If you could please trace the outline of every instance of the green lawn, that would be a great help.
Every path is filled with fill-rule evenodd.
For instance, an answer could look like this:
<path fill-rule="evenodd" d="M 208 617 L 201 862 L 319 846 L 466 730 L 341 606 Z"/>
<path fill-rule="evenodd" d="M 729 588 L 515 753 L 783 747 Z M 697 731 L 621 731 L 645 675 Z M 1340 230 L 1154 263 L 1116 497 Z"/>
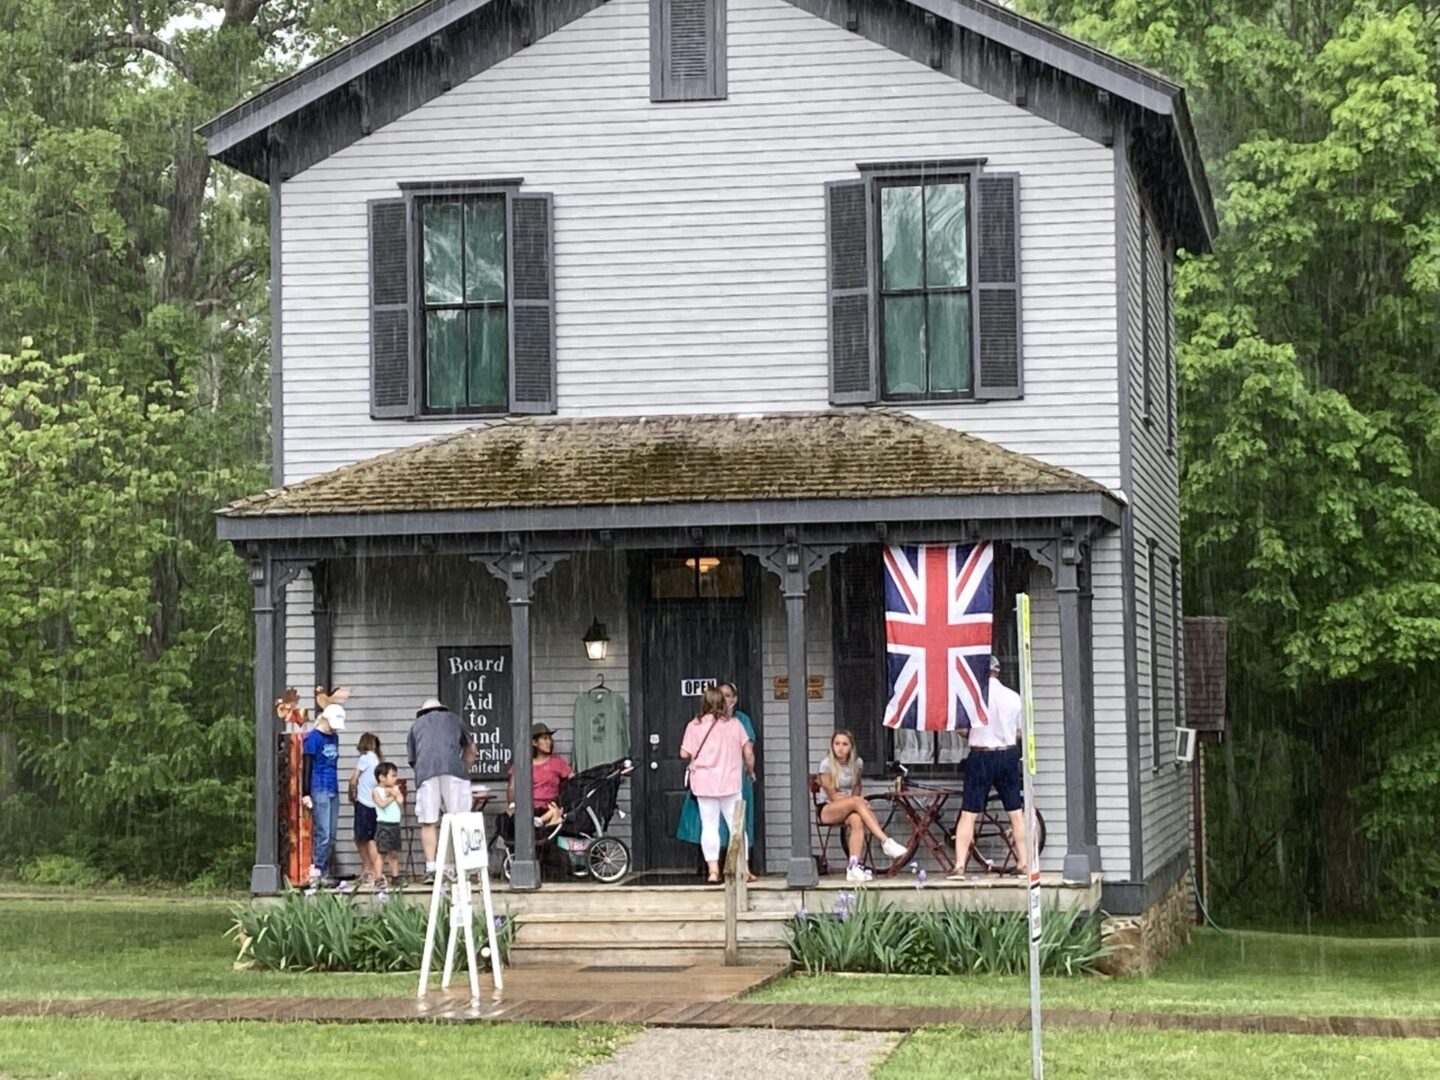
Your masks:
<path fill-rule="evenodd" d="M 223 934 L 230 924 L 228 903 L 166 902 L 162 900 L 32 900 L 12 900 L 0 905 L 0 997 L 171 996 L 401 996 L 415 993 L 416 975 L 300 974 L 232 970 L 237 948 Z"/>
<path fill-rule="evenodd" d="M 1251 1080 L 1353 1080 L 1364 1077 L 1383 1077 L 1387 1080 L 1429 1080 L 1440 1072 L 1440 1048 L 1433 1041 L 1144 1031 L 1111 1029 L 1094 1031 L 1056 1031 L 1045 1035 L 1044 1053 L 1047 1075 L 1074 1080 L 1209 1080 L 1222 1076 Z M 953 1028 L 929 1028 L 912 1035 L 873 1074 L 874 1080 L 1003 1080 L 1030 1075 L 1030 1037 L 1028 1032 L 982 1032 Z"/>
<path fill-rule="evenodd" d="M 1051 1006 L 1136 1011 L 1349 1015 L 1440 1016 L 1440 939 L 1359 939 L 1250 932 L 1197 931 L 1191 945 L 1154 976 L 1113 979 L 1090 977 L 1056 977 L 1043 980 L 1042 1000 Z M 1028 981 L 1025 977 L 794 976 L 760 990 L 751 1000 L 820 1003 L 1028 1006 Z"/>
<path fill-rule="evenodd" d="M 598 1025 L 575 1026 L 403 1024 L 344 1025 L 269 1023 L 158 1023 L 75 1020 L 0 1020 L 0 1074 L 8 1078 L 64 1077 L 68 1080 L 167 1080 L 203 1076 L 210 1080 L 314 1080 L 318 1077 L 383 1077 L 387 1080 L 431 1080 L 445 1076 L 524 1080 L 559 1080 L 609 1056 L 628 1033 L 625 1029 Z"/>

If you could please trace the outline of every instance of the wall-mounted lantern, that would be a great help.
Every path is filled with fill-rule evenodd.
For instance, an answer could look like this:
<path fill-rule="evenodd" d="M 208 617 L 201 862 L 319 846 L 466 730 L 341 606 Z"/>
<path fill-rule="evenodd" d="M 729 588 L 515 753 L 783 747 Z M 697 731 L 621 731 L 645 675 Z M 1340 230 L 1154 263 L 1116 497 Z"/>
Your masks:
<path fill-rule="evenodd" d="M 593 620 L 591 625 L 582 638 L 588 659 L 592 661 L 602 661 L 606 659 L 608 648 L 608 638 L 604 624 Z"/>

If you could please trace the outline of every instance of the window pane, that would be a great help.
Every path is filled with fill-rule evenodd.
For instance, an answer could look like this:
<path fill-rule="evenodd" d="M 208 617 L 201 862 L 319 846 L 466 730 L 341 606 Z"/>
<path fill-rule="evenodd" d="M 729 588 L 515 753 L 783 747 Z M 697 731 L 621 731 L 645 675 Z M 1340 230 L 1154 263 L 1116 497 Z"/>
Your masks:
<path fill-rule="evenodd" d="M 424 203 L 422 209 L 424 297 L 427 303 L 442 304 L 462 302 L 461 281 L 461 205 L 457 203 Z"/>
<path fill-rule="evenodd" d="M 924 284 L 922 273 L 922 257 L 921 189 L 917 187 L 892 187 L 881 187 L 881 220 L 883 255 L 883 286 L 887 289 L 921 288 Z"/>
<path fill-rule="evenodd" d="M 962 183 L 931 185 L 926 191 L 925 205 L 926 225 L 926 280 L 929 287 L 962 286 L 968 285 L 967 256 L 967 186 Z"/>
<path fill-rule="evenodd" d="M 929 310 L 928 337 L 931 393 L 967 392 L 971 387 L 970 338 L 970 312 L 969 297 L 964 294 L 933 294 L 928 297 Z"/>
<path fill-rule="evenodd" d="M 696 597 L 696 572 L 693 561 L 682 558 L 656 558 L 652 563 L 651 597 L 658 599 L 691 598 Z"/>
<path fill-rule="evenodd" d="M 690 562 L 698 564 L 699 578 L 698 592 L 701 597 L 733 598 L 744 596 L 743 561 L 737 557 L 701 556 Z"/>
<path fill-rule="evenodd" d="M 926 368 L 925 300 L 922 295 L 902 297 L 888 297 L 884 299 L 884 323 L 885 391 L 890 394 L 923 394 L 927 391 Z"/>
<path fill-rule="evenodd" d="M 468 350 L 469 370 L 469 405 L 480 407 L 507 407 L 509 402 L 508 393 L 508 349 L 506 309 L 502 306 L 470 309 Z"/>
<path fill-rule="evenodd" d="M 452 409 L 465 405 L 466 336 L 464 311 L 455 310 L 429 311 L 426 315 L 426 394 L 427 406 L 432 409 Z"/>
<path fill-rule="evenodd" d="M 465 246 L 465 301 L 503 300 L 505 296 L 505 205 L 503 199 L 486 198 L 467 201 L 464 208 Z"/>

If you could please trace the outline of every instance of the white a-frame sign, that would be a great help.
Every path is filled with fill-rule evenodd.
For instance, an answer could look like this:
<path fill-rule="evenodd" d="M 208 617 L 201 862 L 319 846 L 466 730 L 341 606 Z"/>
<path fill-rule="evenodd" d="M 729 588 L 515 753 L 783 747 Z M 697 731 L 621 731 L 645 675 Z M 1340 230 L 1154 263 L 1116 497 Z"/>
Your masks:
<path fill-rule="evenodd" d="M 459 935 L 463 932 L 468 966 L 472 1005 L 479 1002 L 479 981 L 473 925 L 473 897 L 469 874 L 479 870 L 487 941 L 482 953 L 490 958 L 495 992 L 504 989 L 489 874 L 489 849 L 483 813 L 444 814 L 440 823 L 435 880 L 432 893 L 418 991 L 421 998 L 426 995 L 447 868 L 453 860 L 457 879 L 452 883 L 448 942 L 440 989 L 447 989 L 452 979 Z"/>

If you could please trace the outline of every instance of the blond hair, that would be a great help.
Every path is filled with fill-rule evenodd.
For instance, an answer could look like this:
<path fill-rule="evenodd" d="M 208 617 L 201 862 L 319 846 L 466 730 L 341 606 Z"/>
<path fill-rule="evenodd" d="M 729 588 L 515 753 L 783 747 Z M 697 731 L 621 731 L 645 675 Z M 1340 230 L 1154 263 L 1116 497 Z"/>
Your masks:
<path fill-rule="evenodd" d="M 711 715 L 721 719 L 727 718 L 728 714 L 723 695 L 718 686 L 709 686 L 704 689 L 701 699 L 701 715 Z"/>
<path fill-rule="evenodd" d="M 845 764 L 852 769 L 856 778 L 863 773 L 863 762 L 856 749 L 856 740 L 854 735 L 849 729 L 837 729 L 832 734 L 827 755 L 830 766 L 830 775 L 832 784 L 838 795 L 840 791 L 840 778 L 841 764 L 837 759 L 834 749 L 834 743 L 836 738 L 843 736 L 849 740 L 850 752 Z"/>

